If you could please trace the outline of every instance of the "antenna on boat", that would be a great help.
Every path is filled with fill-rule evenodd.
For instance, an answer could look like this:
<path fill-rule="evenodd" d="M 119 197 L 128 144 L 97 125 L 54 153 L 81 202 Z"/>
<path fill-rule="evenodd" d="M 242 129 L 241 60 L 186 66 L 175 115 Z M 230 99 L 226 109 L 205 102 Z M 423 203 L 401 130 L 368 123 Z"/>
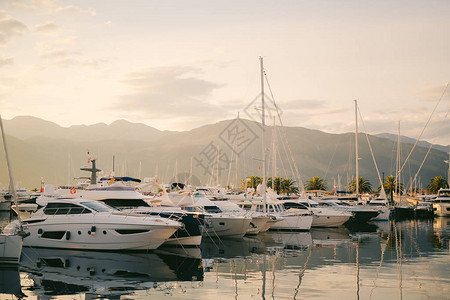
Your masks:
<path fill-rule="evenodd" d="M 100 172 L 101 170 L 96 168 L 96 158 L 90 158 L 88 159 L 88 163 L 91 162 L 92 164 L 92 168 L 80 168 L 80 170 L 85 171 L 91 172 L 90 183 L 90 184 L 95 185 L 97 182 L 97 172 Z M 89 152 L 88 153 L 89 155 Z"/>

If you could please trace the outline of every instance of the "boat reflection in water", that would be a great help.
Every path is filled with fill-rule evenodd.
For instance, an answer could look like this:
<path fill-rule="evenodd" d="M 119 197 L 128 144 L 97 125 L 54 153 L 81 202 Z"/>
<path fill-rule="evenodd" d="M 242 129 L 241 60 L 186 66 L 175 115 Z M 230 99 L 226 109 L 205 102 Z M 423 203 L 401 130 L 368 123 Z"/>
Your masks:
<path fill-rule="evenodd" d="M 313 229 L 309 232 L 269 232 L 237 240 L 203 239 L 200 248 L 164 247 L 148 253 L 127 253 L 24 248 L 19 270 L 15 269 L 0 272 L 0 299 L 10 299 L 24 297 L 28 299 L 142 299 L 161 298 L 209 300 L 215 296 L 221 299 L 310 299 L 447 299 L 450 292 L 449 255 L 450 218 L 435 218 L 433 219 L 380 222 L 350 229 L 346 227 Z"/>
<path fill-rule="evenodd" d="M 164 288 L 164 283 L 174 281 L 203 281 L 203 271 L 200 258 L 184 257 L 168 253 L 125 253 L 50 249 L 23 248 L 20 271 L 28 273 L 28 279 L 31 279 L 32 285 L 23 288 L 32 291 L 37 295 L 70 295 L 82 293 L 105 296 L 123 295 L 130 294 L 135 290 Z"/>
<path fill-rule="evenodd" d="M 1 294 L 9 294 L 14 296 L 19 299 L 23 297 L 23 294 L 21 290 L 20 277 L 18 265 L 13 266 L 0 266 L 0 299 L 3 299 Z M 8 299 L 13 297 L 9 296 Z"/>
<path fill-rule="evenodd" d="M 200 246 L 203 259 L 226 258 L 247 257 L 256 254 L 261 254 L 266 252 L 268 247 L 281 246 L 283 245 L 274 241 L 271 235 L 266 233 L 264 234 L 260 234 L 256 236 L 246 236 L 242 239 L 224 240 L 213 238 L 204 238 Z"/>

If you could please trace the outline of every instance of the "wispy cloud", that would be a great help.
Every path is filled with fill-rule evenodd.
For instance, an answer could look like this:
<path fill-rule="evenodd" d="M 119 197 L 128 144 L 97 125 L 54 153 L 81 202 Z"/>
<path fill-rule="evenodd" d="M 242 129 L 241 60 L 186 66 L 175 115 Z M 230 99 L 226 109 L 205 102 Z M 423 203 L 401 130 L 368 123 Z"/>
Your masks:
<path fill-rule="evenodd" d="M 416 93 L 419 98 L 424 101 L 435 101 L 435 102 L 442 98 L 445 99 L 450 99 L 450 86 L 447 87 L 447 84 L 441 84 L 443 85 L 438 85 L 425 87 L 417 91 Z"/>
<path fill-rule="evenodd" d="M 59 27 L 53 22 L 47 22 L 43 24 L 39 24 L 34 27 L 35 32 L 40 33 L 53 33 L 58 31 L 59 29 Z"/>
<path fill-rule="evenodd" d="M 0 46 L 6 45 L 9 41 L 11 38 L 22 35 L 24 33 L 28 30 L 27 26 L 23 23 L 18 20 L 13 18 L 4 11 L 0 9 Z"/>
<path fill-rule="evenodd" d="M 68 12 L 73 13 L 83 13 L 88 14 L 95 17 L 96 13 L 95 9 L 91 8 L 85 9 L 75 6 L 71 5 L 68 6 L 62 7 L 60 7 L 56 9 L 56 13 L 64 13 Z"/>
<path fill-rule="evenodd" d="M 51 0 L 32 0 L 32 1 L 36 6 L 44 8 L 52 8 L 57 6 L 56 2 Z"/>
<path fill-rule="evenodd" d="M 193 74 L 198 74 L 201 70 L 191 67 L 175 66 L 173 67 L 159 68 L 128 74 L 122 83 L 129 87 L 132 93 L 120 96 L 116 102 L 112 107 L 113 110 L 126 111 L 135 113 L 144 114 L 149 118 L 153 118 L 162 119 L 175 117 L 182 118 L 189 116 L 193 118 L 198 118 L 207 119 L 212 112 L 216 113 L 221 109 L 216 105 L 209 101 L 212 93 L 215 89 L 222 87 L 222 85 L 214 83 L 194 77 Z"/>
<path fill-rule="evenodd" d="M 14 58 L 10 57 L 6 58 L 0 58 L 0 68 L 14 63 Z"/>
<path fill-rule="evenodd" d="M 56 1 L 48 0 L 9 0 L 11 1 L 6 0 L 4 2 L 12 7 L 12 8 L 17 9 L 30 11 L 45 10 L 53 9 L 53 8 L 57 7 Z"/>

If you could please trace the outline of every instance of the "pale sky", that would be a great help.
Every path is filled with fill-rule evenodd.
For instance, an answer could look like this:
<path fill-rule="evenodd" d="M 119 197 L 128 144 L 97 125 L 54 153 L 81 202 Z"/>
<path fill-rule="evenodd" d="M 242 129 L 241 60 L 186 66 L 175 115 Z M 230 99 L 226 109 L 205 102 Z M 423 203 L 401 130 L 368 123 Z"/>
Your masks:
<path fill-rule="evenodd" d="M 450 0 L 365 1 L 361 0 L 266 1 L 262 0 L 193 1 L 185 0 L 162 1 L 64 0 L 0 0 L 0 112 L 5 120 L 21 115 L 32 115 L 65 126 L 103 122 L 108 124 L 118 119 L 144 123 L 161 130 L 188 130 L 202 125 L 233 118 L 251 104 L 260 92 L 259 56 L 264 57 L 264 65 L 275 100 L 282 110 L 284 125 L 299 126 L 333 133 L 354 131 L 354 98 L 358 101 L 368 133 L 397 132 L 397 125 L 400 120 L 402 134 L 417 139 L 450 80 Z M 450 87 L 439 104 L 425 131 L 424 138 L 434 143 L 450 145 L 450 123 L 448 113 L 450 106 Z"/>

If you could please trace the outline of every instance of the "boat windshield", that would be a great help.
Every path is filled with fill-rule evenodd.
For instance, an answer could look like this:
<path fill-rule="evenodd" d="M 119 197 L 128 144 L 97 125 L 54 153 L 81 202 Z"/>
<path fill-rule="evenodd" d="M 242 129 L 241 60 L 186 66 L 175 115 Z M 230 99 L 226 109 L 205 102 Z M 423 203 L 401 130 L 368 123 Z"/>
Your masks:
<path fill-rule="evenodd" d="M 99 202 L 90 201 L 88 202 L 81 202 L 81 204 L 97 212 L 109 212 L 113 210 L 113 209 L 107 206 L 106 205 Z"/>
<path fill-rule="evenodd" d="M 302 203 L 294 202 L 286 202 L 283 204 L 285 209 L 292 209 L 290 208 L 298 209 L 302 209 L 307 210 L 308 208 L 308 206 Z"/>
<path fill-rule="evenodd" d="M 274 212 L 281 213 L 285 211 L 282 206 L 281 204 L 272 204 L 270 205 L 269 206 L 269 210 L 267 211 L 271 212 Z"/>
<path fill-rule="evenodd" d="M 337 205 L 346 206 L 351 206 L 353 205 L 343 202 L 339 202 L 341 203 L 336 203 Z"/>
<path fill-rule="evenodd" d="M 438 192 L 438 197 L 450 197 L 450 190 L 441 190 L 439 191 Z"/>

